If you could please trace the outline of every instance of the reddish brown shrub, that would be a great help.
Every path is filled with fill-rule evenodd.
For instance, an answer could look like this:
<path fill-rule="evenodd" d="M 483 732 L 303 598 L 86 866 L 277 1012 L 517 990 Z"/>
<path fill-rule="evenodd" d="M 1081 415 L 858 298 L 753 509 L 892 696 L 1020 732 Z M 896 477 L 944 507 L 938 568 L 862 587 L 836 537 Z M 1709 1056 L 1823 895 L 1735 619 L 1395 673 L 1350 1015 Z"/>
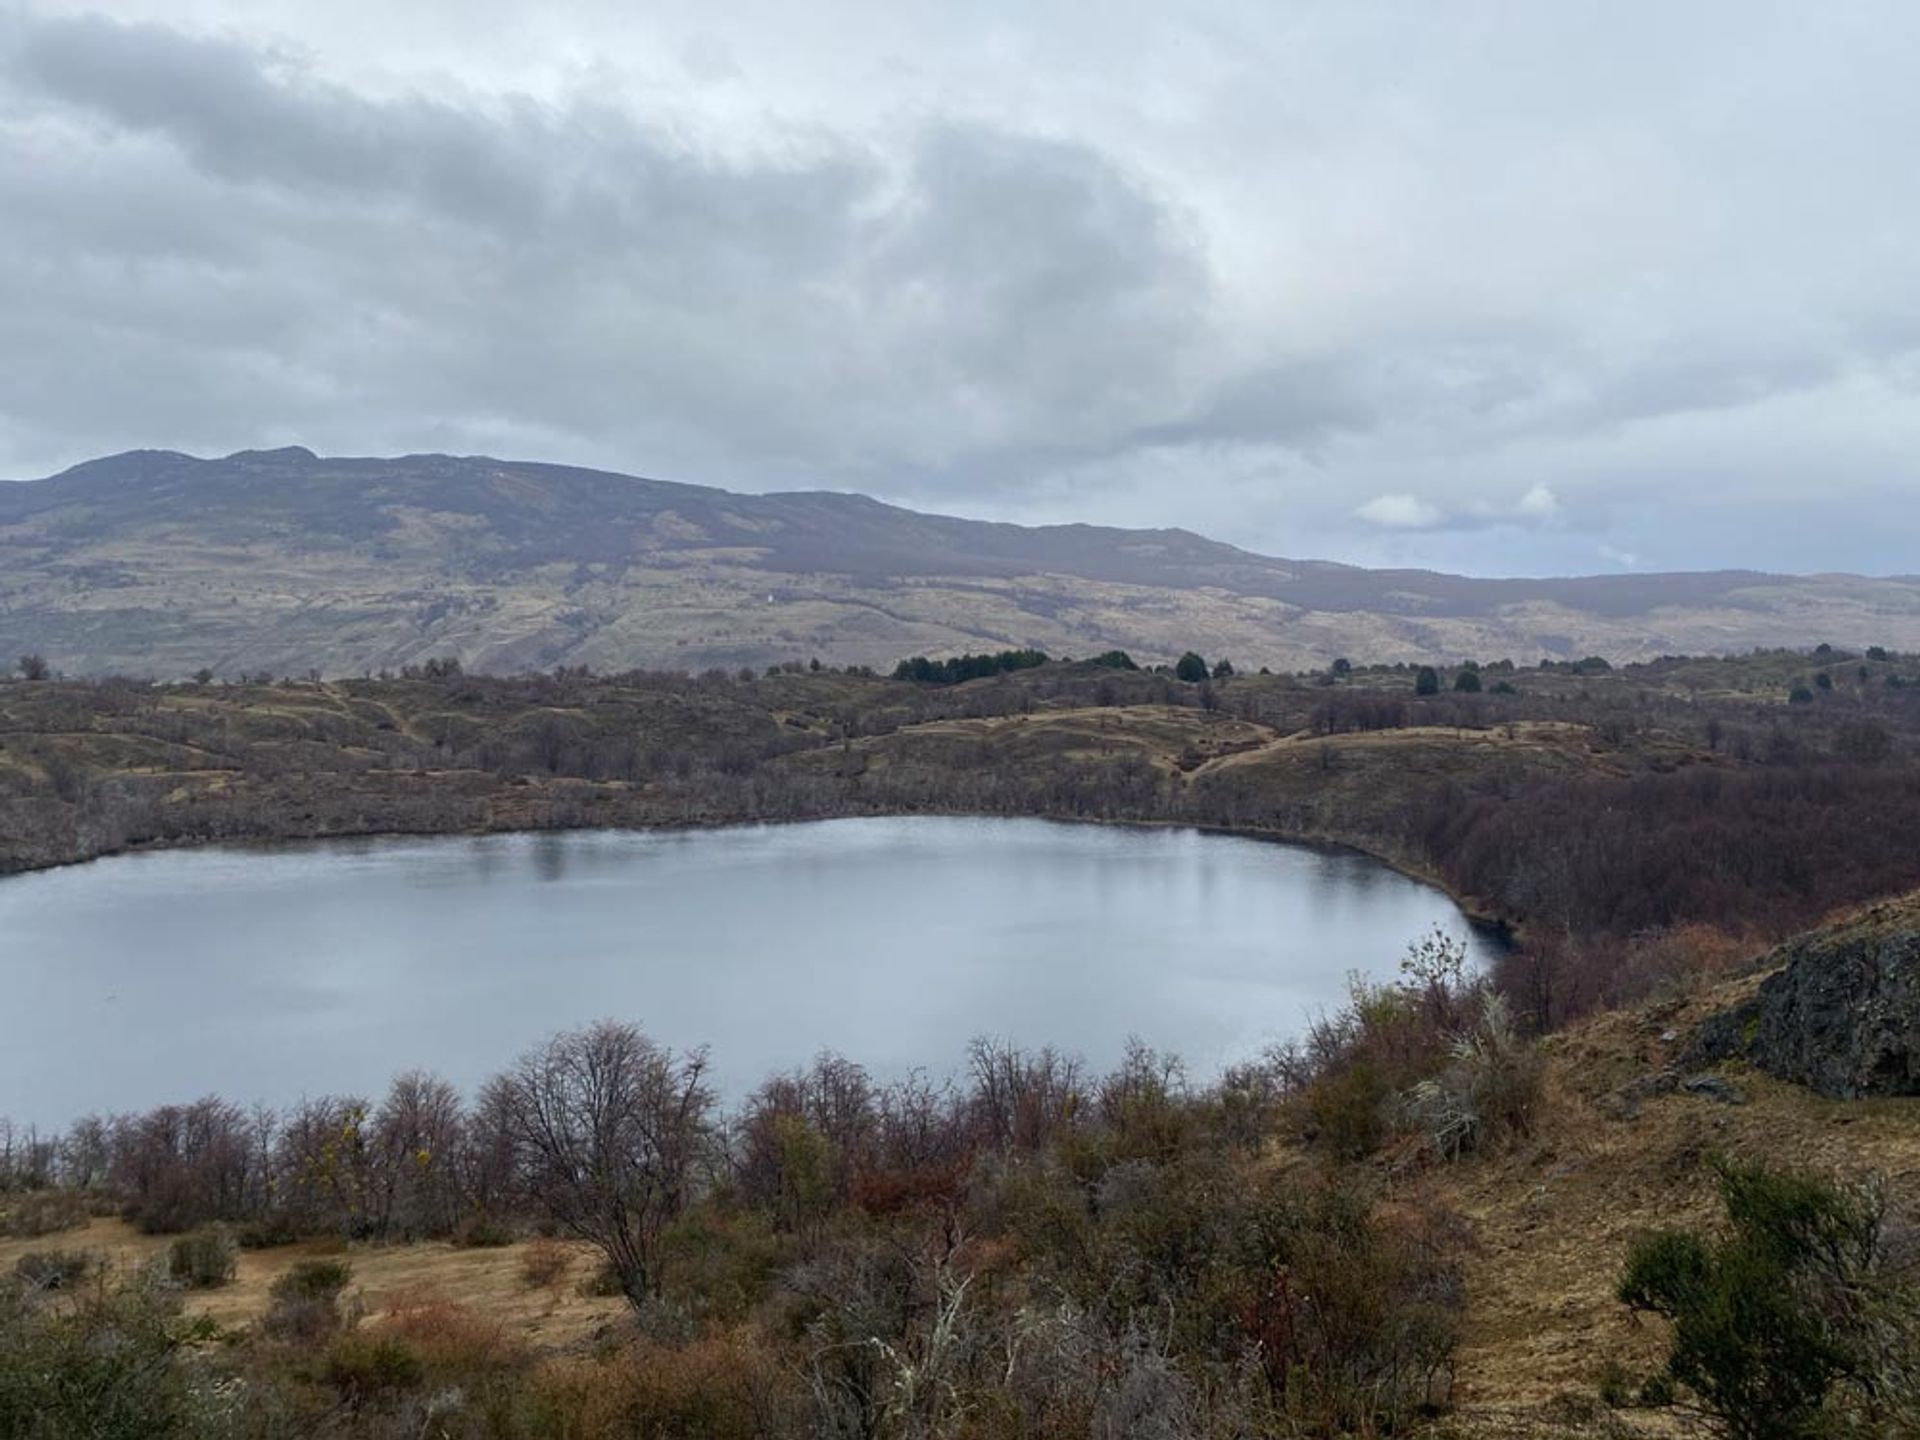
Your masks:
<path fill-rule="evenodd" d="M 536 1371 L 532 1383 L 542 1433 L 564 1440 L 596 1440 L 643 1435 L 697 1435 L 706 1440 L 750 1440 L 782 1429 L 782 1418 L 795 1414 L 800 1400 L 792 1380 L 765 1345 L 747 1334 L 711 1337 L 676 1347 L 643 1341 L 606 1360 L 569 1359 L 550 1362 Z"/>

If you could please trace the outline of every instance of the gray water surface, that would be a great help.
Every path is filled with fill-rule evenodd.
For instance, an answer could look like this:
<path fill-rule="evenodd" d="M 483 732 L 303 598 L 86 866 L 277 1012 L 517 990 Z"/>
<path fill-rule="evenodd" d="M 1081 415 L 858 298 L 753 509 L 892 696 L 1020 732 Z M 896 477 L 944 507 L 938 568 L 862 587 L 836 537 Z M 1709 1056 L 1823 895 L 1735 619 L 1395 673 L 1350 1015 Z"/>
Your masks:
<path fill-rule="evenodd" d="M 1341 1001 L 1349 971 L 1391 975 L 1407 944 L 1437 924 L 1488 952 L 1447 897 L 1364 857 L 1188 831 L 1101 828 L 1022 820 L 906 818 L 680 832 L 581 832 L 182 850 L 123 857 L 0 881 L 0 1115 L 56 1126 L 89 1111 L 129 1110 L 209 1094 L 281 1104 L 319 1092 L 378 1092 L 398 1069 L 429 1067 L 467 1090 L 554 1030 L 608 1016 L 632 1020 L 672 1047 L 709 1046 L 722 1092 L 737 1099 L 767 1074 L 834 1048 L 890 1079 L 919 1066 L 939 1077 L 958 1069 L 973 1035 L 1060 1046 L 1108 1066 L 1131 1034 L 1184 1056 L 1198 1077 L 1299 1031 L 1312 1013 Z"/>

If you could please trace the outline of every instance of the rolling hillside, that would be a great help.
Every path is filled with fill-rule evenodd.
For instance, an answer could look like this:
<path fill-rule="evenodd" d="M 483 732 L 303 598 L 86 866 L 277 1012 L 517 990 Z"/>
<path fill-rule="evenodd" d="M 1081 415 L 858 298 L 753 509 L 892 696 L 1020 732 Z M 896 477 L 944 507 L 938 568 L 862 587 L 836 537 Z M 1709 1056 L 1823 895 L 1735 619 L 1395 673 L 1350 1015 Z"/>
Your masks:
<path fill-rule="evenodd" d="M 452 653 L 477 669 L 757 666 L 796 658 L 884 666 L 907 654 L 1030 645 L 1072 655 L 1119 647 L 1158 660 L 1196 644 L 1245 666 L 1306 667 L 1343 655 L 1366 662 L 1506 655 L 1522 661 L 1597 653 L 1616 659 L 1830 642 L 1920 649 L 1920 578 L 1779 577 L 1751 572 L 1489 580 L 1264 557 L 1179 530 L 1134 531 L 1081 525 L 1026 527 L 923 514 L 840 492 L 753 495 L 558 466 L 439 455 L 336 460 L 289 448 L 210 459 L 143 450 L 89 462 L 45 480 L 0 485 L 0 655 L 37 651 L 70 673 L 361 673 Z"/>

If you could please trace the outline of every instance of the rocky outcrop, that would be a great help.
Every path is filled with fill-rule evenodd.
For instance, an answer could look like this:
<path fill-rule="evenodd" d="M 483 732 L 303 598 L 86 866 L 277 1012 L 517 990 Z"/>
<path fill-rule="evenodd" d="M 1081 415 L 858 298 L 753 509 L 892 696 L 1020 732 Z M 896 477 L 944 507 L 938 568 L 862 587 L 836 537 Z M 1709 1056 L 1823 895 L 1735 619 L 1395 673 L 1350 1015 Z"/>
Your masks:
<path fill-rule="evenodd" d="M 1843 923 L 1798 937 L 1770 957 L 1780 966 L 1747 1002 L 1711 1018 L 1701 1029 L 1688 1058 L 1696 1064 L 1744 1058 L 1764 1072 L 1838 1098 L 1920 1094 L 1920 892 L 1869 909 Z"/>

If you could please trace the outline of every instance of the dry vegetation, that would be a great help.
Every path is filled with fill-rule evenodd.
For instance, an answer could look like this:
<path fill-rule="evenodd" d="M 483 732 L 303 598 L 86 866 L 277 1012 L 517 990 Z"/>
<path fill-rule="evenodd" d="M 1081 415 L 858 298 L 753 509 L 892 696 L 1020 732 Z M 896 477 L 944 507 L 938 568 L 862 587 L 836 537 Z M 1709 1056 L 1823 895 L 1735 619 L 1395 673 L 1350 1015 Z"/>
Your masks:
<path fill-rule="evenodd" d="M 1428 953 L 1401 984 L 1359 996 L 1342 1032 L 1209 1087 L 1189 1086 L 1173 1063 L 1142 1051 L 1111 1077 L 1087 1076 L 1064 1057 L 983 1050 L 956 1089 L 885 1090 L 840 1060 L 772 1081 L 707 1141 L 662 1242 L 659 1279 L 636 1304 L 597 1280 L 604 1253 L 581 1240 L 527 1233 L 550 1222 L 536 1185 L 491 1199 L 518 1233 L 484 1246 L 447 1239 L 357 1238 L 366 1209 L 312 1209 L 283 1230 L 309 1236 L 244 1250 L 230 1285 L 171 1293 L 138 1280 L 169 1239 L 144 1232 L 139 1178 L 153 1142 L 152 1116 L 122 1121 L 66 1230 L 0 1240 L 0 1274 L 51 1250 L 92 1256 L 95 1280 L 32 1300 L 41 1314 L 71 1314 L 131 1286 L 156 1307 L 188 1395 L 245 1394 L 248 1418 L 219 1433 L 843 1435 L 1381 1434 L 1622 1436 L 1705 1433 L 1660 1385 L 1669 1329 L 1626 1308 L 1615 1291 L 1636 1239 L 1661 1227 L 1720 1228 L 1711 1166 L 1720 1158 L 1793 1165 L 1844 1181 L 1881 1176 L 1900 1225 L 1920 1223 L 1920 1100 L 1829 1101 L 1733 1066 L 1696 1092 L 1672 1083 L 1696 1024 L 1750 992 L 1760 976 L 1697 977 L 1662 1001 L 1589 1019 L 1547 1040 L 1507 1093 L 1507 1122 L 1450 1151 L 1383 1091 L 1365 1144 L 1327 1124 L 1321 1106 L 1356 1062 L 1398 1066 L 1395 1084 L 1450 1064 L 1437 1044 L 1486 1002 Z M 75 1183 L 76 1136 L 39 1154 L 14 1137 L 0 1194 L 7 1217 L 56 1175 Z M 319 1325 L 280 1318 L 317 1268 L 330 1292 Z M 484 1153 L 485 1106 L 470 1112 L 462 1146 Z M 174 1153 L 182 1174 L 206 1165 L 205 1154 Z"/>
<path fill-rule="evenodd" d="M 273 1284 L 302 1260 L 346 1259 L 352 1267 L 352 1297 L 372 1326 L 427 1299 L 483 1317 L 520 1344 L 569 1351 L 625 1317 L 628 1308 L 623 1298 L 583 1293 L 578 1283 L 596 1264 L 584 1242 L 534 1237 L 488 1247 L 459 1246 L 446 1241 L 380 1245 L 328 1239 L 300 1241 L 268 1249 L 241 1249 L 234 1279 L 224 1286 L 191 1291 L 182 1298 L 187 1316 L 204 1316 L 226 1329 L 242 1329 L 266 1316 Z M 55 1247 L 92 1255 L 100 1266 L 120 1276 L 135 1276 L 172 1244 L 171 1236 L 147 1233 L 111 1212 L 53 1236 L 0 1238 L 0 1274 L 12 1274 L 22 1258 Z M 530 1257 L 540 1257 L 540 1280 L 529 1276 Z"/>
<path fill-rule="evenodd" d="M 964 812 L 1215 826 L 1358 846 L 1443 884 L 1472 907 L 1515 926 L 1529 943 L 1510 988 L 1538 1026 L 1633 997 L 1701 924 L 1752 949 L 1841 907 L 1920 884 L 1912 817 L 1920 808 L 1920 658 L 1773 651 L 1738 659 L 1451 669 L 1421 696 L 1411 667 L 1343 667 L 1300 676 L 1236 675 L 1199 682 L 1089 662 L 1048 664 L 959 685 L 926 685 L 792 664 L 767 671 L 477 677 L 432 664 L 408 675 L 358 680 L 189 683 L 18 681 L 0 686 L 0 870 L 58 863 L 134 846 L 221 840 L 623 824 L 702 824 L 867 813 Z"/>
<path fill-rule="evenodd" d="M 0 654 L 36 648 L 72 672 L 183 676 L 206 664 L 224 676 L 318 665 L 330 676 L 458 654 L 470 668 L 505 673 L 556 666 L 728 668 L 819 656 L 835 664 L 890 665 L 902 655 L 1025 645 L 1082 655 L 1117 646 L 1168 659 L 1201 636 L 1252 668 L 1322 666 L 1341 654 L 1390 661 L 1509 654 L 1528 662 L 1597 652 L 1618 660 L 1693 649 L 1798 643 L 1807 636 L 1920 648 L 1920 587 L 1909 578 L 1627 574 L 1562 581 L 1491 581 L 1259 557 L 1182 531 L 992 525 L 893 509 L 859 496 L 818 493 L 749 495 L 543 465 L 441 456 L 346 460 L 281 449 L 204 461 L 155 451 L 103 458 L 44 482 L 0 487 Z"/>
<path fill-rule="evenodd" d="M 207 1102 L 85 1122 L 62 1137 L 0 1134 L 1 1272 L 20 1275 L 0 1303 L 0 1406 L 71 1364 L 74 1427 L 0 1433 L 190 1434 L 1083 1436 L 1668 1434 L 1692 1424 L 1661 1369 L 1671 1333 L 1615 1293 L 1637 1236 L 1676 1223 L 1719 1233 L 1713 1162 L 1789 1159 L 1827 1177 L 1883 1176 L 1903 1226 L 1920 1176 L 1920 1101 L 1826 1101 L 1734 1066 L 1695 1076 L 1682 1061 L 1698 1024 L 1753 990 L 1755 955 L 1834 910 L 1920 882 L 1920 663 L 1907 656 L 1775 653 L 1735 659 L 1417 673 L 1404 667 L 1199 681 L 1082 661 L 940 687 L 795 666 L 761 674 L 469 677 L 452 668 L 353 682 L 17 682 L 0 687 L 0 837 L 14 869 L 142 845 L 307 835 L 957 811 L 1216 826 L 1357 845 L 1440 881 L 1516 929 L 1519 944 L 1495 977 L 1469 978 L 1442 944 L 1415 948 L 1401 983 L 1357 990 L 1349 1007 L 1264 1063 L 1199 1081 L 1147 1050 L 1101 1077 L 1066 1056 L 981 1047 L 953 1083 L 880 1086 L 833 1056 L 720 1115 L 699 1066 L 617 1026 L 558 1037 L 472 1097 L 409 1074 L 382 1100 L 323 1096 L 278 1116 Z M 181 1288 L 176 1236 L 212 1255 L 206 1288 Z M 1895 1349 L 1881 1388 L 1909 1396 L 1913 1357 Z M 106 1394 L 134 1396 L 123 1424 L 84 1407 Z M 220 1284 L 221 1235 L 242 1246 L 232 1280 Z M 136 1374 L 101 1357 L 146 1355 Z"/>

